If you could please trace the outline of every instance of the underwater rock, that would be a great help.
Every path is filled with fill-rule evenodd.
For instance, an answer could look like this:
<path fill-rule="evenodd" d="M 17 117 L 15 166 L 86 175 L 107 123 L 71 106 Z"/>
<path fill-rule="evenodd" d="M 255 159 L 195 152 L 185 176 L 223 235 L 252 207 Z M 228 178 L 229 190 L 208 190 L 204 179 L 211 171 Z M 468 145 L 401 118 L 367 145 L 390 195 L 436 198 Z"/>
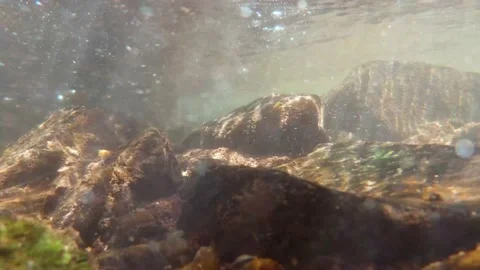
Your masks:
<path fill-rule="evenodd" d="M 55 228 L 72 228 L 78 231 L 87 247 L 97 242 L 109 244 L 114 248 L 143 243 L 145 238 L 160 239 L 167 232 L 175 229 L 175 224 L 182 204 L 174 195 L 182 180 L 176 159 L 166 135 L 156 129 L 148 129 L 140 134 L 138 124 L 126 117 L 100 109 L 89 109 L 78 107 L 71 109 L 64 109 L 52 114 L 50 118 L 6 149 L 0 161 L 0 211 L 6 211 L 17 214 L 26 214 L 41 219 L 48 219 Z M 136 241 L 128 241 L 132 236 Z M 122 226 L 117 225 L 119 221 L 123 222 Z"/>
<path fill-rule="evenodd" d="M 453 139 L 458 131 L 454 123 L 453 125 L 451 121 L 436 121 L 418 125 L 416 134 L 401 141 L 402 143 L 419 145 L 426 144 L 447 145 L 451 145 Z"/>
<path fill-rule="evenodd" d="M 101 235 L 94 245 L 101 246 L 106 246 L 110 248 L 123 248 L 133 244 L 138 244 L 163 237 L 166 232 L 173 229 L 181 207 L 181 203 L 178 197 L 174 196 L 178 186 L 182 181 L 177 161 L 165 134 L 155 129 L 147 129 L 130 143 L 118 156 L 112 167 L 112 173 L 108 183 L 105 188 L 108 195 L 106 200 L 104 213 L 99 223 Z"/>
<path fill-rule="evenodd" d="M 188 177 L 196 175 L 203 175 L 209 166 L 214 165 L 243 165 L 251 167 L 255 167 L 259 166 L 258 158 L 256 158 L 236 152 L 225 147 L 220 147 L 215 149 L 194 149 L 178 155 L 177 156 L 182 173 L 182 175 Z"/>
<path fill-rule="evenodd" d="M 282 164 L 288 162 L 290 158 L 283 156 L 254 157 L 234 151 L 225 147 L 220 147 L 215 149 L 193 149 L 181 154 L 177 155 L 177 160 L 184 176 L 189 176 L 195 174 L 203 174 L 209 165 L 242 165 L 252 167 L 274 167 Z"/>
<path fill-rule="evenodd" d="M 52 114 L 47 120 L 6 148 L 0 162 L 0 210 L 7 210 L 16 214 L 26 214 L 40 218 L 50 219 L 53 225 L 60 228 L 71 227 L 77 229 L 85 242 L 90 242 L 97 223 L 104 211 L 104 203 L 106 194 L 105 183 L 112 174 L 107 165 L 112 162 L 112 158 L 107 153 L 115 152 L 134 137 L 138 131 L 138 125 L 133 121 L 120 114 L 113 113 L 100 109 L 88 109 L 79 107 L 68 109 L 62 109 Z"/>
<path fill-rule="evenodd" d="M 213 248 L 209 247 L 200 247 L 192 261 L 188 264 L 182 267 L 180 270 L 219 270 L 220 268 L 220 263 L 218 258 Z"/>
<path fill-rule="evenodd" d="M 480 147 L 480 123 L 476 122 L 468 123 L 464 123 L 454 120 L 450 120 L 446 121 L 440 121 L 430 122 L 417 126 L 417 134 L 410 137 L 402 141 L 402 143 L 409 144 L 418 144 L 416 145 L 425 144 L 450 145 L 455 146 L 460 141 L 466 140 L 474 147 Z"/>
<path fill-rule="evenodd" d="M 119 250 L 112 250 L 105 252 L 98 257 L 96 263 L 97 268 L 108 270 L 112 269 L 119 270 L 146 270 L 163 269 L 169 263 L 161 253 L 158 247 L 154 244 L 140 244 L 138 245 L 133 245 L 127 248 Z"/>
<path fill-rule="evenodd" d="M 179 266 L 187 264 L 185 263 L 192 258 L 192 251 L 184 238 L 183 240 L 183 232 L 179 231 L 175 231 L 166 235 L 166 237 L 161 241 L 156 241 L 152 240 L 142 244 L 134 244 L 125 248 L 109 249 L 108 251 L 101 253 L 96 259 L 98 269 L 117 269 L 121 270 L 140 269 L 148 270 L 165 269 L 177 269 Z"/>
<path fill-rule="evenodd" d="M 168 139 L 165 134 L 155 129 L 148 129 L 130 143 L 119 155 L 113 166 L 112 175 L 109 185 L 109 200 L 107 205 L 107 209 L 117 216 L 124 214 L 140 205 L 150 202 L 159 198 L 169 196 L 176 192 L 177 187 L 182 181 L 177 160 Z"/>
<path fill-rule="evenodd" d="M 293 175 L 326 187 L 338 190 L 367 196 L 442 202 L 450 204 L 471 204 L 476 203 L 480 208 L 480 201 L 478 184 L 480 172 L 478 164 L 480 160 L 478 153 L 466 158 L 459 156 L 454 146 L 438 145 L 411 145 L 400 143 L 376 142 L 359 142 L 328 144 L 320 145 L 307 156 L 295 159 L 276 168 Z"/>
<path fill-rule="evenodd" d="M 330 91 L 325 100 L 325 114 L 324 127 L 329 131 L 343 131 L 350 132 L 361 139 L 369 141 L 400 141 L 416 134 L 418 126 L 427 122 L 455 119 L 466 123 L 480 121 L 480 74 L 468 72 L 461 72 L 453 68 L 437 66 L 415 62 L 383 61 L 372 61 L 359 66 L 352 71 L 342 84 Z"/>
<path fill-rule="evenodd" d="M 233 261 L 238 255 L 249 254 L 269 258 L 279 262 L 287 269 L 301 269 L 319 256 L 338 257 L 349 263 L 371 263 L 381 269 L 401 263 L 424 265 L 464 249 L 472 249 L 480 239 L 479 229 L 480 219 L 468 211 L 458 211 L 430 205 L 416 205 L 358 196 L 329 189 L 313 184 L 280 171 L 256 168 L 221 166 L 209 169 L 199 181 L 195 191 L 184 207 L 178 226 L 187 233 L 188 238 L 200 245 L 214 245 L 222 262 Z"/>
<path fill-rule="evenodd" d="M 226 269 L 231 270 L 284 270 L 284 267 L 280 264 L 273 260 L 268 258 L 261 258 L 254 256 L 245 255 L 241 255 L 229 266 L 225 267 Z"/>
<path fill-rule="evenodd" d="M 319 97 L 315 95 L 274 95 L 260 98 L 247 105 L 243 106 L 220 118 L 205 124 L 185 138 L 182 144 L 185 149 L 199 148 L 204 149 L 212 149 L 220 147 L 225 147 L 246 154 L 258 156 L 275 155 L 296 157 L 309 153 L 317 144 L 327 142 L 328 137 L 323 129 L 323 105 Z"/>
<path fill-rule="evenodd" d="M 184 183 L 180 189 L 180 193 L 182 197 L 187 196 L 186 194 L 191 191 L 199 177 L 203 176 L 209 167 L 219 165 L 231 165 L 233 166 L 242 165 L 250 167 L 259 167 L 272 168 L 290 161 L 290 158 L 283 156 L 255 157 L 244 154 L 242 154 L 224 147 L 222 147 L 215 149 L 196 149 L 190 150 L 182 154 L 178 154 L 177 157 L 182 174 L 185 178 Z"/>
<path fill-rule="evenodd" d="M 31 219 L 10 215 L 2 215 L 0 218 L 0 269 L 18 270 L 27 269 L 45 269 L 58 270 L 63 269 L 82 270 L 93 269 L 90 259 L 86 251 L 80 249 L 76 243 L 76 235 L 71 231 L 57 231 L 38 221 Z"/>
<path fill-rule="evenodd" d="M 112 248 L 124 248 L 134 244 L 146 244 L 152 241 L 159 241 L 163 239 L 167 233 L 172 232 L 176 230 L 176 224 L 180 214 L 183 202 L 180 199 L 178 195 L 157 200 L 149 204 L 142 208 L 138 208 L 118 217 L 114 216 L 108 216 L 102 220 L 100 229 L 101 235 L 93 245 L 96 250 L 103 251 L 105 247 Z"/>

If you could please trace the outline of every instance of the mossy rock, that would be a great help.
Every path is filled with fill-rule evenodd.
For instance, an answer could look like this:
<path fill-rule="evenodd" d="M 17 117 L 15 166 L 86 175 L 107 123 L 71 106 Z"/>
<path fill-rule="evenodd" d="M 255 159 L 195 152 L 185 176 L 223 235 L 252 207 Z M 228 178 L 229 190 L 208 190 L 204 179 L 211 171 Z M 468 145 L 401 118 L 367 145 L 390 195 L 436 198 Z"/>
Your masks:
<path fill-rule="evenodd" d="M 29 219 L 0 216 L 0 269 L 18 270 L 28 269 L 35 270 L 46 269 L 50 270 L 61 269 L 84 270 L 91 269 L 87 252 L 80 250 L 73 239 L 65 234 L 55 232 L 47 226 L 35 221 Z"/>

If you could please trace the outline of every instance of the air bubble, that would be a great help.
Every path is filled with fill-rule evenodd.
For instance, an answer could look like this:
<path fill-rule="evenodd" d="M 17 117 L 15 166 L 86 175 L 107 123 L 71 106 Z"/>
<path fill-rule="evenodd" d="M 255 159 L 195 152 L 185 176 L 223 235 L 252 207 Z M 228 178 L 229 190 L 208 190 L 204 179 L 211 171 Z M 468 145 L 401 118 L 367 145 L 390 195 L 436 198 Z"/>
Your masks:
<path fill-rule="evenodd" d="M 297 3 L 297 8 L 301 10 L 305 10 L 307 8 L 308 4 L 306 0 L 299 0 Z"/>
<path fill-rule="evenodd" d="M 281 11 L 275 10 L 277 11 L 273 11 L 271 14 L 272 16 L 273 17 L 278 19 L 282 17 L 283 15 L 282 11 Z"/>
<path fill-rule="evenodd" d="M 475 147 L 473 143 L 473 142 L 468 139 L 462 139 L 458 141 L 457 141 L 455 145 L 455 151 L 458 156 L 462 158 L 467 159 L 471 157 L 474 153 L 475 151 Z"/>
<path fill-rule="evenodd" d="M 250 8 L 246 6 L 242 6 L 240 9 L 240 13 L 241 17 L 246 18 L 250 17 L 251 16 L 253 12 Z"/>

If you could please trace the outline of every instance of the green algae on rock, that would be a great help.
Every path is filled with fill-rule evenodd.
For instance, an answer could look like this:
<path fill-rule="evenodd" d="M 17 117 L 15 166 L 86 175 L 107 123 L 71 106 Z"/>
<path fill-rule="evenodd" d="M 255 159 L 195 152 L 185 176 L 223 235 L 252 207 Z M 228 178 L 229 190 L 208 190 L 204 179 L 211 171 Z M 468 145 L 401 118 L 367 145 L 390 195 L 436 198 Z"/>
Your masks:
<path fill-rule="evenodd" d="M 358 142 L 340 143 L 319 145 L 316 149 L 307 156 L 295 159 L 276 168 L 317 184 L 334 189 L 357 194 L 379 197 L 403 198 L 435 200 L 440 199 L 446 202 L 455 203 L 470 201 L 478 201 L 478 188 L 474 181 L 478 179 L 478 163 L 480 159 L 480 155 L 475 155 L 468 159 L 461 158 L 457 155 L 453 146 L 439 145 L 411 145 L 400 143 L 378 142 Z"/>
<path fill-rule="evenodd" d="M 92 269 L 89 262 L 89 257 L 86 251 L 79 249 L 73 238 L 64 232 L 57 232 L 38 221 L 22 218 L 16 218 L 9 216 L 0 216 L 0 269 L 17 270 L 29 269 L 34 270 L 83 270 Z"/>

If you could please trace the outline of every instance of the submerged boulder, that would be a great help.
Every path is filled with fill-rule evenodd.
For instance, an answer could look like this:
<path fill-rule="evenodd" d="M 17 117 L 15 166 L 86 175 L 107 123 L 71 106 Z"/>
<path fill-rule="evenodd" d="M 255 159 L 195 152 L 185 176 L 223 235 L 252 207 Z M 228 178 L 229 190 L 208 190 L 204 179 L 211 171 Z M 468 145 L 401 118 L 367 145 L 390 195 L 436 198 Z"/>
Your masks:
<path fill-rule="evenodd" d="M 242 167 L 219 166 L 211 168 L 198 182 L 195 192 L 187 202 L 179 222 L 179 227 L 186 232 L 189 238 L 203 246 L 212 241 L 221 261 L 231 261 L 241 254 L 254 254 L 261 257 L 271 258 L 281 263 L 288 269 L 313 269 L 308 267 L 319 262 L 320 258 L 342 259 L 346 264 L 369 265 L 381 269 L 405 265 L 413 269 L 445 257 L 462 249 L 472 249 L 480 239 L 480 221 L 473 212 L 449 210 L 445 208 L 428 205 L 413 205 L 386 200 L 358 196 L 329 189 L 310 183 L 276 170 Z"/>
<path fill-rule="evenodd" d="M 93 244 L 98 253 L 108 248 L 125 248 L 131 245 L 138 244 L 146 244 L 161 241 L 165 236 L 168 233 L 176 230 L 176 223 L 180 216 L 183 203 L 177 194 L 173 196 L 156 200 L 142 207 L 133 208 L 122 215 L 105 215 L 98 230 L 99 236 Z"/>
<path fill-rule="evenodd" d="M 70 109 L 62 109 L 52 114 L 47 120 L 6 148 L 0 160 L 0 209 L 4 209 L 17 214 L 25 214 L 51 217 L 56 225 L 60 227 L 71 218 L 73 209 L 82 205 L 88 205 L 98 211 L 104 211 L 96 208 L 97 204 L 101 207 L 105 196 L 104 181 L 108 176 L 108 164 L 112 162 L 112 154 L 135 136 L 138 131 L 136 123 L 120 115 L 97 109 L 87 109 L 78 107 Z M 88 215 L 88 211 L 84 208 L 81 215 Z"/>
<path fill-rule="evenodd" d="M 315 95 L 273 95 L 258 99 L 247 105 L 243 106 L 220 118 L 205 124 L 185 138 L 182 143 L 185 149 L 199 148 L 204 149 L 214 149 L 220 147 L 225 147 L 243 153 L 257 156 L 276 155 L 283 155 L 295 157 L 304 155 L 310 152 L 317 144 L 327 142 L 328 138 L 323 128 L 323 107 L 321 99 Z"/>
<path fill-rule="evenodd" d="M 15 214 L 23 214 L 40 219 L 48 220 L 54 228 L 73 228 L 78 232 L 85 245 L 92 247 L 96 254 L 112 248 L 123 250 L 117 255 L 131 258 L 137 249 L 123 251 L 133 245 L 141 245 L 162 241 L 168 232 L 176 230 L 176 224 L 182 203 L 175 194 L 182 180 L 175 155 L 165 134 L 155 129 L 148 129 L 142 132 L 137 123 L 124 116 L 101 109 L 88 109 L 81 107 L 63 109 L 53 114 L 43 123 L 8 147 L 0 160 L 0 211 Z M 144 254 L 138 258 L 146 258 Z"/>
<path fill-rule="evenodd" d="M 342 84 L 331 90 L 325 99 L 325 114 L 324 125 L 326 129 L 333 132 L 340 131 L 346 131 L 352 133 L 361 139 L 372 141 L 399 141 L 416 134 L 418 126 L 429 122 L 453 119 L 465 122 L 480 122 L 480 73 L 461 72 L 453 68 L 437 66 L 415 62 L 383 61 L 372 61 L 355 68 Z"/>
<path fill-rule="evenodd" d="M 113 166 L 112 173 L 112 177 L 109 184 L 109 202 L 108 207 L 112 212 L 128 213 L 129 209 L 133 209 L 159 198 L 169 196 L 176 192 L 177 187 L 182 181 L 177 160 L 168 139 L 165 134 L 155 129 L 148 129 L 143 133 L 132 141 L 118 156 Z M 116 213 L 117 216 L 122 214 Z"/>

